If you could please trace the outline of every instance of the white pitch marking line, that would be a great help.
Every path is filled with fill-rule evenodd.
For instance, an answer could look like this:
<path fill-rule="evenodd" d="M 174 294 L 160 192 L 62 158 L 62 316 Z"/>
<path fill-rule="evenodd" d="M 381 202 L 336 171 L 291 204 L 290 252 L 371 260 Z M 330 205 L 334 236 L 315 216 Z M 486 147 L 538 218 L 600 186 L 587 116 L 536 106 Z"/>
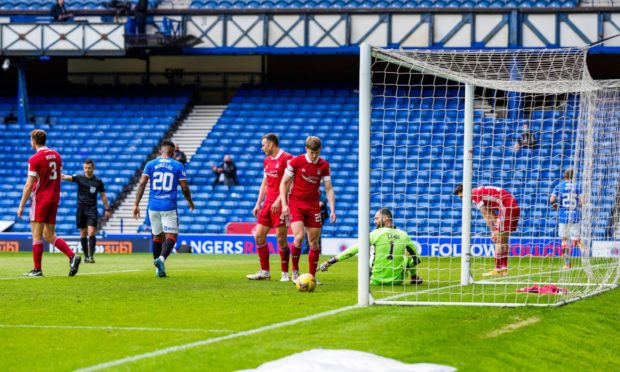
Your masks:
<path fill-rule="evenodd" d="M 76 370 L 76 372 L 85 372 L 94 371 L 117 366 L 148 358 L 152 358 L 187 349 L 202 346 L 236 338 L 255 334 L 296 324 L 303 322 L 309 321 L 324 317 L 359 308 L 357 305 L 353 305 L 316 314 L 283 322 L 273 324 L 249 330 L 231 334 L 180 345 L 170 347 L 152 352 L 145 353 L 111 361 Z"/>
<path fill-rule="evenodd" d="M 566 272 L 566 270 L 561 269 L 551 271 L 534 273 L 528 274 L 524 274 L 502 278 L 490 279 L 486 281 L 478 281 L 471 284 L 508 284 L 500 281 L 500 280 L 513 279 L 524 277 L 536 276 L 540 276 L 549 274 L 560 273 Z M 432 288 L 420 291 L 408 292 L 390 296 L 384 298 L 376 299 L 378 301 L 386 301 L 409 296 L 427 293 L 434 292 L 442 290 L 449 289 L 462 286 L 460 284 L 456 284 L 443 287 Z M 610 264 L 601 264 L 597 265 L 591 265 L 594 266 L 608 265 Z M 573 270 L 583 269 L 581 268 L 575 268 Z"/>
<path fill-rule="evenodd" d="M 230 333 L 235 332 L 232 330 L 215 330 L 195 328 L 196 329 L 180 328 L 160 328 L 138 327 L 101 326 L 75 326 L 53 325 L 36 325 L 14 324 L 0 324 L 0 328 L 24 328 L 47 329 L 80 329 L 103 330 L 135 331 L 159 331 L 182 332 L 202 332 L 225 333 Z"/>
<path fill-rule="evenodd" d="M 101 275 L 121 273 L 138 272 L 147 271 L 143 269 L 141 270 L 135 269 L 130 270 L 108 271 L 103 272 L 99 272 L 77 273 L 78 276 Z M 14 280 L 33 279 L 35 280 L 41 278 L 39 277 L 15 276 L 17 277 L 8 277 L 0 278 L 0 280 Z M 44 275 L 44 277 L 64 277 L 68 275 Z"/>
<path fill-rule="evenodd" d="M 526 326 L 540 322 L 540 318 L 536 317 L 532 317 L 521 321 L 510 324 L 497 330 L 488 333 L 485 337 L 492 338 L 497 337 L 502 335 L 513 331 Z"/>

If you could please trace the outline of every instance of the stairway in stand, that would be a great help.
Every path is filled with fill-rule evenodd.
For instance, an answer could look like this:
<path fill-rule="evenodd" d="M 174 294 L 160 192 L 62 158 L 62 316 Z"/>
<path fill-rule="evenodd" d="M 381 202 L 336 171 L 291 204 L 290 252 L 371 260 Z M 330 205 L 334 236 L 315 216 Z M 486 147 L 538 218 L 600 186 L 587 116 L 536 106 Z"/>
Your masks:
<path fill-rule="evenodd" d="M 195 106 L 184 122 L 179 127 L 172 137 L 172 141 L 178 144 L 181 151 L 186 154 L 188 161 L 191 161 L 191 157 L 195 154 L 202 143 L 226 108 L 226 106 Z M 133 218 L 133 206 L 137 192 L 138 185 L 136 183 L 129 194 L 107 222 L 103 225 L 102 229 L 108 234 L 119 233 L 136 233 L 138 229 L 143 223 L 146 217 L 149 193 L 149 188 L 148 184 L 140 203 L 141 218 L 137 220 Z"/>

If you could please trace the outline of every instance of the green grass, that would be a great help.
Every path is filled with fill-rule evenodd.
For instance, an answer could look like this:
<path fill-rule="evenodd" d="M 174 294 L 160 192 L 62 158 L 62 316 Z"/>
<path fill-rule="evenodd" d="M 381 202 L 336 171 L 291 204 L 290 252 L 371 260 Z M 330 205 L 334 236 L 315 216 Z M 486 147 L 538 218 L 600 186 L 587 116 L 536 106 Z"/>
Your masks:
<path fill-rule="evenodd" d="M 533 257 L 511 258 L 509 276 L 505 277 L 483 277 L 484 273 L 493 270 L 495 260 L 491 257 L 473 257 L 471 264 L 471 273 L 475 281 L 473 285 L 461 286 L 461 278 L 460 257 L 424 257 L 416 272 L 424 279 L 424 283 L 416 286 L 388 284 L 374 288 L 373 293 L 375 300 L 399 301 L 477 303 L 524 305 L 536 305 L 547 306 L 551 304 L 564 304 L 609 288 L 608 283 L 612 283 L 615 277 L 618 265 L 616 260 L 596 258 L 590 260 L 589 270 L 591 274 L 589 279 L 587 272 L 579 260 L 573 260 L 571 270 L 565 270 L 563 257 Z M 541 296 L 537 294 L 518 293 L 517 289 L 534 285 L 554 284 L 568 291 L 554 296 Z"/>
<path fill-rule="evenodd" d="M 351 305 L 356 303 L 356 263 L 354 259 L 340 263 L 321 276 L 322 285 L 313 293 L 298 293 L 290 283 L 278 283 L 279 275 L 269 282 L 250 282 L 243 276 L 257 269 L 257 258 L 253 256 L 215 256 L 175 255 L 166 263 L 170 278 L 156 279 L 150 255 L 98 256 L 96 265 L 82 265 L 77 277 L 67 278 L 68 262 L 63 256 L 46 254 L 43 259 L 45 278 L 20 278 L 21 274 L 32 267 L 30 253 L 0 255 L 0 370 L 71 370 L 187 343 L 228 335 Z M 463 370 L 620 370 L 620 357 L 616 350 L 620 340 L 620 291 L 614 290 L 567 306 L 547 308 L 429 307 L 374 306 L 366 309 L 356 309 L 298 324 L 222 341 L 118 366 L 114 370 L 201 370 L 228 371 L 255 367 L 265 362 L 313 348 L 350 349 L 370 352 L 409 363 L 429 362 L 450 365 Z M 494 337 L 489 335 L 511 324 L 536 317 L 538 322 Z M 20 328 L 6 325 L 58 326 L 62 328 Z M 158 331 L 134 329 L 139 327 L 167 329 Z M 277 272 L 277 260 L 272 256 L 272 268 Z"/>

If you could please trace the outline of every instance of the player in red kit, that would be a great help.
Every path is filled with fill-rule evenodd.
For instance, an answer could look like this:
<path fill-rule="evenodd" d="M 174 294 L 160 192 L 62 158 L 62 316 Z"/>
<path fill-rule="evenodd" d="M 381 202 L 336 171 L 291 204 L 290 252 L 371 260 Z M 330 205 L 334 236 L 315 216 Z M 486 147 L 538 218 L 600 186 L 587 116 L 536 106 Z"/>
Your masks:
<path fill-rule="evenodd" d="M 271 133 L 262 136 L 262 150 L 266 156 L 264 160 L 264 174 L 257 201 L 252 213 L 257 219 L 257 225 L 254 232 L 254 236 L 260 263 L 260 271 L 255 274 L 250 274 L 245 277 L 251 280 L 270 280 L 269 250 L 267 244 L 267 234 L 271 228 L 276 228 L 276 233 L 281 261 L 281 281 L 286 282 L 290 281 L 289 274 L 289 260 L 290 252 L 287 240 L 287 226 L 281 215 L 280 184 L 289 160 L 294 157 L 279 148 L 279 140 L 277 135 Z"/>
<path fill-rule="evenodd" d="M 35 155 L 31 156 L 28 162 L 28 176 L 16 216 L 21 219 L 26 201 L 31 197 L 30 219 L 33 243 L 33 250 L 34 269 L 24 275 L 33 277 L 42 276 L 41 264 L 43 251 L 43 238 L 70 258 L 70 265 L 69 276 L 74 276 L 78 271 L 81 258 L 73 252 L 62 238 L 57 237 L 55 231 L 56 217 L 60 196 L 60 187 L 62 167 L 62 161 L 60 155 L 55 151 L 46 147 L 47 133 L 42 130 L 32 130 L 31 135 L 31 145 L 36 151 Z"/>
<path fill-rule="evenodd" d="M 290 160 L 280 185 L 280 193 L 282 208 L 282 215 L 287 219 L 290 215 L 291 226 L 294 236 L 294 241 L 291 246 L 293 278 L 294 282 L 299 274 L 299 258 L 304 235 L 304 228 L 307 229 L 309 248 L 309 273 L 315 275 L 318 264 L 320 252 L 318 241 L 321 233 L 322 223 L 320 204 L 320 189 L 321 180 L 323 181 L 330 209 L 330 223 L 336 222 L 335 204 L 335 197 L 330 174 L 330 168 L 328 162 L 319 157 L 322 146 L 321 141 L 318 137 L 311 136 L 306 139 L 306 153 L 298 156 Z M 289 195 L 289 191 L 292 181 L 292 187 Z"/>
<path fill-rule="evenodd" d="M 509 240 L 511 232 L 516 231 L 518 225 L 520 210 L 518 203 L 511 193 L 499 187 L 482 186 L 472 189 L 472 202 L 481 212 L 488 226 L 492 233 L 491 238 L 495 246 L 495 269 L 487 273 L 482 276 L 508 276 L 508 268 Z M 462 184 L 457 184 L 454 194 L 462 198 L 463 194 L 463 188 Z"/>

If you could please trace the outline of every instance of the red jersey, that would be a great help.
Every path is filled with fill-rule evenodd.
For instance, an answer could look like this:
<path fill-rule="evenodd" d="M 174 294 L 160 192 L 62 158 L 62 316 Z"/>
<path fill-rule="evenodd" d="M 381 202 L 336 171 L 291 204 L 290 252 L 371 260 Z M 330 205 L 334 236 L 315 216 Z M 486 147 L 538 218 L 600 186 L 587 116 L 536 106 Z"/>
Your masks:
<path fill-rule="evenodd" d="M 289 161 L 285 174 L 293 178 L 293 185 L 289 196 L 289 200 L 302 200 L 312 202 L 316 201 L 318 203 L 320 199 L 320 186 L 321 180 L 326 181 L 331 181 L 329 163 L 320 157 L 315 163 L 310 161 L 306 154 L 302 154 Z"/>
<path fill-rule="evenodd" d="M 484 206 L 497 212 L 504 209 L 518 206 L 515 198 L 508 191 L 498 187 L 487 186 L 483 186 L 472 189 L 472 200 L 478 209 Z"/>
<path fill-rule="evenodd" d="M 39 204 L 52 203 L 58 204 L 60 199 L 60 189 L 62 166 L 62 161 L 60 155 L 55 151 L 46 147 L 42 147 L 28 160 L 28 176 L 32 176 L 36 178 L 33 188 L 31 196 L 33 203 Z"/>
<path fill-rule="evenodd" d="M 280 150 L 278 154 L 275 157 L 269 156 L 264 159 L 264 175 L 267 180 L 266 196 L 264 204 L 272 204 L 277 199 L 280 194 L 280 184 L 285 172 L 289 160 L 290 160 L 294 157 L 290 154 Z"/>

